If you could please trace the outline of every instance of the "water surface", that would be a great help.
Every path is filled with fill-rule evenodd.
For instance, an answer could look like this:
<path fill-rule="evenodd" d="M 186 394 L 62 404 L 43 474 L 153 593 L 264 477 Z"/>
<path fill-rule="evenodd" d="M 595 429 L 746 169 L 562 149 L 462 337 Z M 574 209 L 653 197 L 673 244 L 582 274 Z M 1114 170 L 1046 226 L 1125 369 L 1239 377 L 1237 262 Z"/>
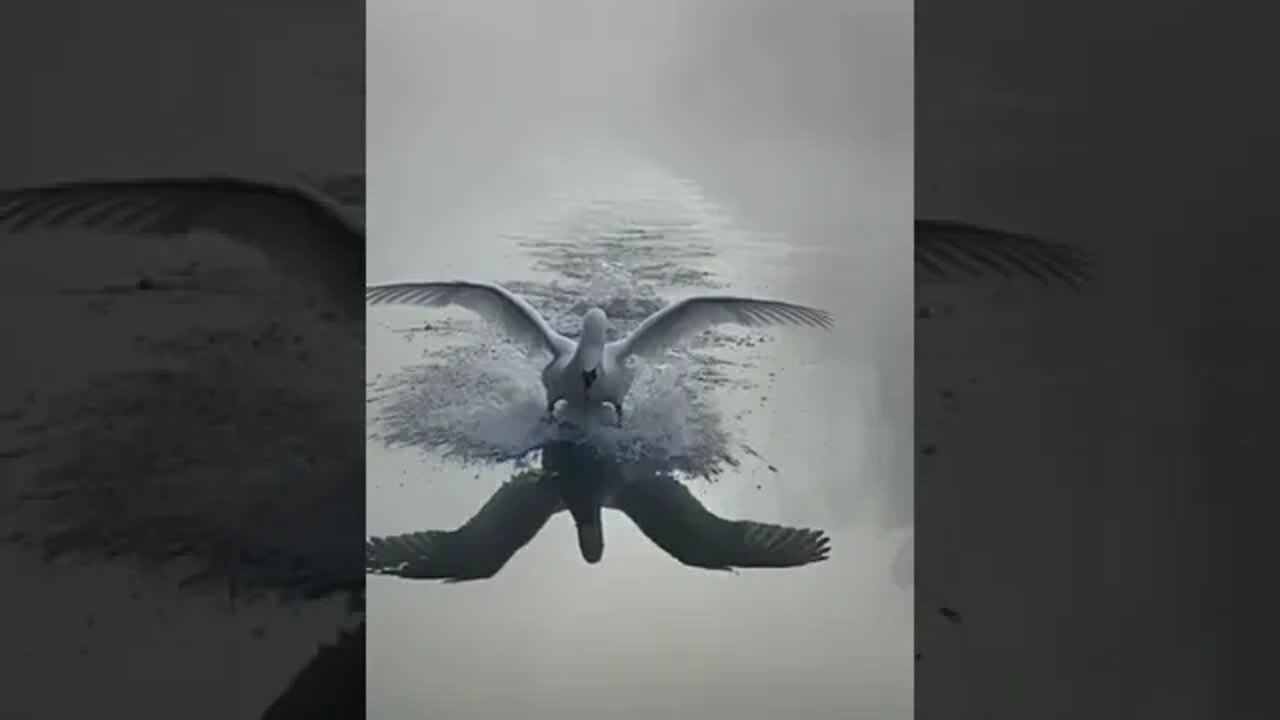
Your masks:
<path fill-rule="evenodd" d="M 543 73 L 551 62 L 535 52 L 516 65 L 487 64 L 483 83 L 445 82 L 441 58 L 458 74 L 482 70 L 462 40 L 513 33 L 511 17 L 445 8 L 429 15 L 388 2 L 370 7 L 369 282 L 473 278 L 500 282 L 522 293 L 561 330 L 574 335 L 585 303 L 602 305 L 623 331 L 665 303 L 702 291 L 764 296 L 824 307 L 838 318 L 834 333 L 795 329 L 712 332 L 644 372 L 632 395 L 624 443 L 681 460 L 691 488 L 710 510 L 727 517 L 825 528 L 832 536 L 832 558 L 806 568 L 719 573 L 681 566 L 651 543 L 621 514 L 605 513 L 605 558 L 593 567 L 580 559 L 570 518 L 559 514 L 491 580 L 451 586 L 378 577 L 369 578 L 369 703 L 372 717 L 640 718 L 660 715 L 738 718 L 910 717 L 913 598 L 892 571 L 911 523 L 911 138 L 890 123 L 910 124 L 910 8 L 858 15 L 808 2 L 791 19 L 801 27 L 839 19 L 845 31 L 897 33 L 902 43 L 841 50 L 841 30 L 820 35 L 814 53 L 770 56 L 783 66 L 811 70 L 808 89 L 792 87 L 789 111 L 753 116 L 779 90 L 764 84 L 757 95 L 713 63 L 751 57 L 745 33 L 768 31 L 759 7 L 720 8 L 726 33 L 712 49 L 682 46 L 673 8 L 653 8 L 647 48 L 622 33 L 617 54 L 602 58 L 635 92 L 587 82 L 554 93 Z M 493 458 L 523 448 L 542 408 L 536 361 L 524 357 L 465 311 L 378 306 L 368 312 L 368 531 L 374 535 L 459 526 L 514 469 Z M 678 106 L 643 102 L 674 90 L 664 62 L 724 75 L 697 101 Z M 611 21 L 571 16 L 562 27 L 523 17 L 528 45 L 565 43 Z M 410 26 L 431 39 L 432 65 L 407 82 Z M 831 92 L 851 81 L 866 100 L 860 108 L 833 107 Z M 880 84 L 857 83 L 874 61 L 884 69 Z M 587 66 L 579 76 L 609 74 Z"/>

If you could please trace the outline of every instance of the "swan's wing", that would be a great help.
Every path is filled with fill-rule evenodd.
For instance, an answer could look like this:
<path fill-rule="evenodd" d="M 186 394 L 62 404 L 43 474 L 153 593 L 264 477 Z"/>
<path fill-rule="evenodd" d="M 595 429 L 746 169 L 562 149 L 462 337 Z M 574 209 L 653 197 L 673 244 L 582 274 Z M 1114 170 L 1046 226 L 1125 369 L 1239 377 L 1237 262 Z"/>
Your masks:
<path fill-rule="evenodd" d="M 529 349 L 549 351 L 558 354 L 571 349 L 574 343 L 552 329 L 542 316 L 523 299 L 497 285 L 486 283 L 457 281 L 444 282 L 397 283 L 374 286 L 367 289 L 366 299 L 369 304 L 405 304 L 432 307 L 455 305 L 469 309 L 500 328 Z"/>
<path fill-rule="evenodd" d="M 649 317 L 627 337 L 609 345 L 617 358 L 633 355 L 650 356 L 659 354 L 686 338 L 718 325 L 731 324 L 753 327 L 788 325 L 806 325 L 830 330 L 834 323 L 832 316 L 824 310 L 778 301 L 722 296 L 697 296 L 678 301 Z"/>
<path fill-rule="evenodd" d="M 1046 284 L 1055 279 L 1075 288 L 1089 278 L 1089 261 L 1081 251 L 1070 246 L 1033 237 L 959 222 L 936 220 L 915 220 L 915 264 L 919 272 L 934 279 L 945 279 L 958 270 L 976 278 L 994 272 L 1009 278 L 1017 274 L 1027 275 Z"/>
<path fill-rule="evenodd" d="M 160 177 L 135 179 L 81 180 L 0 191 L 0 229 L 17 232 L 39 229 L 77 228 L 156 236 L 169 236 L 203 229 L 212 230 L 260 251 L 286 275 L 302 278 L 315 277 L 337 292 L 354 294 L 363 283 L 365 246 L 364 229 L 344 212 L 340 202 L 311 188 L 227 177 Z M 345 191 L 356 181 L 347 176 Z"/>
<path fill-rule="evenodd" d="M 829 538 L 820 530 L 800 529 L 750 521 L 730 521 L 710 513 L 683 484 L 671 477 L 656 476 L 623 483 L 609 502 L 610 506 L 627 514 L 646 536 L 670 555 L 684 564 L 703 568 L 726 570 L 731 568 L 799 566 L 826 560 L 829 550 Z"/>
<path fill-rule="evenodd" d="M 425 531 L 368 540 L 366 548 L 366 572 L 414 579 L 435 579 L 453 582 L 488 578 L 497 573 L 517 551 L 533 539 L 550 517 L 562 507 L 559 495 L 551 485 L 539 481 L 538 476 L 527 476 L 507 481 L 470 520 L 454 531 Z"/>

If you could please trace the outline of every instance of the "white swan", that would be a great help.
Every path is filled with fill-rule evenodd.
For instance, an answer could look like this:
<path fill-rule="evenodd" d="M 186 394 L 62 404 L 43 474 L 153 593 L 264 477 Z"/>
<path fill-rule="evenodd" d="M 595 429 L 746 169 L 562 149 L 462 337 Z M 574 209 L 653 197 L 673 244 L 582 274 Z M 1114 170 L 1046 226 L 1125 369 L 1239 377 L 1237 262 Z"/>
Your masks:
<path fill-rule="evenodd" d="M 365 299 L 371 304 L 406 304 L 434 307 L 456 305 L 467 308 L 503 329 L 506 333 L 530 350 L 550 352 L 552 359 L 541 372 L 549 417 L 561 399 L 579 409 L 611 404 L 621 424 L 623 401 L 635 376 L 627 361 L 632 356 L 656 356 L 689 336 L 718 325 L 733 324 L 754 327 L 781 325 L 807 325 L 824 329 L 833 328 L 832 316 L 823 310 L 777 301 L 724 296 L 694 296 L 674 303 L 647 318 L 628 337 L 612 342 L 605 342 L 609 321 L 604 311 L 593 307 L 584 314 L 581 336 L 576 341 L 559 334 L 524 300 L 496 284 L 473 282 L 424 282 L 387 284 L 369 287 Z"/>

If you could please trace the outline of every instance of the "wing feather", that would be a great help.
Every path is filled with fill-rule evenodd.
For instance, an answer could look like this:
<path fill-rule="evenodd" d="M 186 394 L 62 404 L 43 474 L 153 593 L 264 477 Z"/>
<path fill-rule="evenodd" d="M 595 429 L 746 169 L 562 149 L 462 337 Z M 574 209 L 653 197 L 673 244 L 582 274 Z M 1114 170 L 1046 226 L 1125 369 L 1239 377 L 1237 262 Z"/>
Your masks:
<path fill-rule="evenodd" d="M 710 569 L 727 570 L 733 568 L 793 567 L 824 561 L 829 555 L 829 539 L 822 531 L 789 527 L 743 520 L 733 521 L 718 517 L 707 510 L 681 482 L 667 475 L 628 481 L 619 487 L 609 502 L 610 506 L 627 514 L 645 535 L 675 559 L 687 565 Z"/>
<path fill-rule="evenodd" d="M 760 327 L 790 325 L 806 326 L 829 330 L 835 325 L 831 314 L 824 310 L 778 301 L 725 296 L 696 296 L 673 303 L 648 318 L 627 337 L 609 345 L 619 359 L 630 355 L 651 356 L 660 354 L 684 339 L 718 325 L 733 324 L 748 327 Z"/>
<path fill-rule="evenodd" d="M 530 350 L 545 350 L 557 355 L 573 348 L 573 343 L 552 329 L 542 316 L 525 300 L 497 285 L 486 283 L 457 281 L 451 282 L 397 283 L 374 286 L 367 289 L 365 298 L 369 304 L 401 304 L 434 307 L 456 305 L 470 310 L 496 326 Z"/>
<path fill-rule="evenodd" d="M 457 529 L 450 531 L 430 530 L 368 540 L 366 547 L 366 572 L 415 579 L 433 579 L 455 582 L 488 578 L 496 574 L 518 550 L 527 545 L 562 504 L 555 489 L 536 475 L 519 477 L 506 482 L 471 519 Z"/>

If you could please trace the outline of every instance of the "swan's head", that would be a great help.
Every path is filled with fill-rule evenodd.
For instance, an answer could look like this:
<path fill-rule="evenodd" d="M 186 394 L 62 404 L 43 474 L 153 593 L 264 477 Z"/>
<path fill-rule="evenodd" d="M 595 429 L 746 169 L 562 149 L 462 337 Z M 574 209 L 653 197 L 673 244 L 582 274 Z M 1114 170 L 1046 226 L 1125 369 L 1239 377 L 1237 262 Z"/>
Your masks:
<path fill-rule="evenodd" d="M 582 340 L 601 343 L 605 341 L 609 323 L 608 319 L 604 311 L 597 307 L 593 307 L 583 315 Z"/>

